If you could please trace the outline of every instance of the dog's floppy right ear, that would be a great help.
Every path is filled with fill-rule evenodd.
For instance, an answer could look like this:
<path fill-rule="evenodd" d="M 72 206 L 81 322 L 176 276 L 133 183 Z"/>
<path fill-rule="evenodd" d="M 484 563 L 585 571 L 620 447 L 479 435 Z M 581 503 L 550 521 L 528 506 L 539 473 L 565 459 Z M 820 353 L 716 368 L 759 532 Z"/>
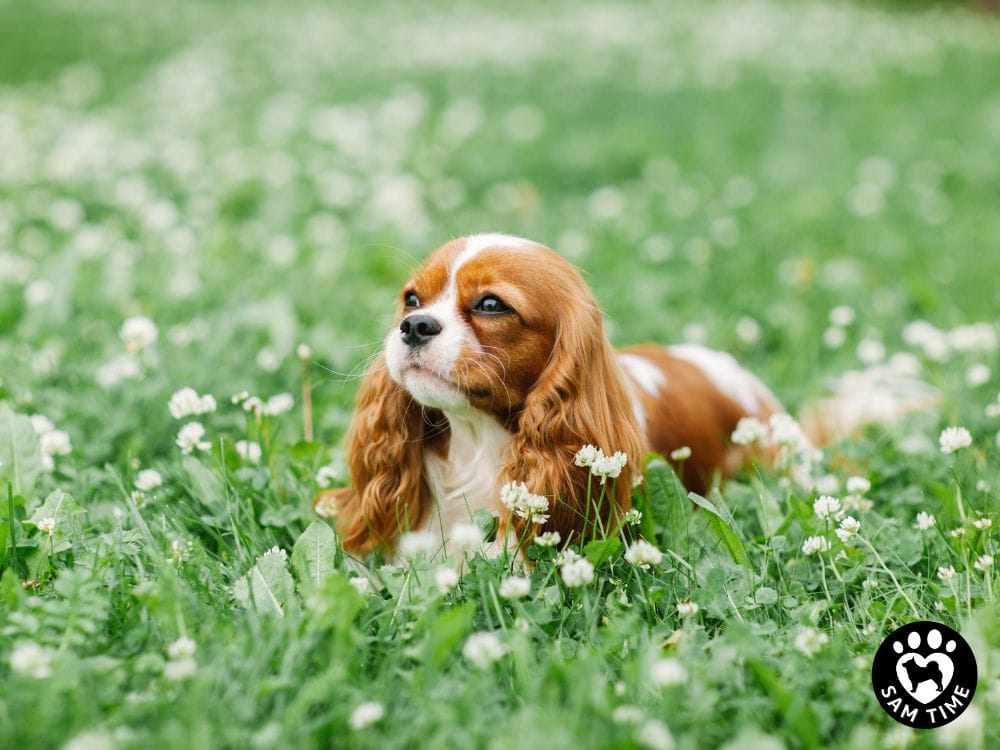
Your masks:
<path fill-rule="evenodd" d="M 356 554 L 366 554 L 379 547 L 393 547 L 401 532 L 415 526 L 422 516 L 424 487 L 422 465 L 423 435 L 425 428 L 423 407 L 414 401 L 407 391 L 389 377 L 383 355 L 379 356 L 367 374 L 358 395 L 356 409 L 347 437 L 347 456 L 351 479 L 351 487 L 319 493 L 313 505 L 322 512 L 324 505 L 332 502 L 336 507 L 334 515 L 346 551 Z"/>

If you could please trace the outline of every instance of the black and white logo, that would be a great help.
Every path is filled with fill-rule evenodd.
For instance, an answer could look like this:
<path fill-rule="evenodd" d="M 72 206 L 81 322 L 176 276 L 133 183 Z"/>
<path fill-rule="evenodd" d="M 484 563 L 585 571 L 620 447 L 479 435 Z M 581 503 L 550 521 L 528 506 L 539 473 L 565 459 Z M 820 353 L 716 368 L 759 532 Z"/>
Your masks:
<path fill-rule="evenodd" d="M 977 667 L 973 651 L 959 633 L 939 622 L 922 621 L 907 624 L 890 634 L 883 642 L 876 653 L 872 668 L 872 683 L 878 702 L 887 713 L 899 722 L 911 727 L 926 729 L 939 727 L 949 723 L 961 715 L 972 701 L 977 681 Z"/>

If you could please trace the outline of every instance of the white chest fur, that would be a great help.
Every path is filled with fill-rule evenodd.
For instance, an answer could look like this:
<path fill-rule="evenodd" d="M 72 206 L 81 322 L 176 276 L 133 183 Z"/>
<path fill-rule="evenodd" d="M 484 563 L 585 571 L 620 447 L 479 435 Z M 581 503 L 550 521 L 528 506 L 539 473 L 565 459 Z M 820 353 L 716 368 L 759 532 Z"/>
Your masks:
<path fill-rule="evenodd" d="M 450 430 L 448 457 L 441 457 L 429 451 L 424 452 L 424 467 L 433 501 L 433 505 L 417 529 L 439 535 L 446 546 L 451 529 L 457 524 L 470 522 L 474 511 L 481 508 L 496 513 L 499 509 L 499 475 L 508 458 L 511 433 L 493 417 L 481 412 L 471 412 L 467 414 L 447 414 Z"/>

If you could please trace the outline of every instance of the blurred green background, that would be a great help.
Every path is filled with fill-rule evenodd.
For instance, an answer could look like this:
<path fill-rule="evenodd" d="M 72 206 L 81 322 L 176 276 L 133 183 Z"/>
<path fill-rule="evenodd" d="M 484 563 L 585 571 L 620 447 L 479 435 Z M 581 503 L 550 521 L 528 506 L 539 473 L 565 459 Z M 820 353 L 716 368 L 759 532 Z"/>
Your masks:
<path fill-rule="evenodd" d="M 513 683 L 470 678 L 459 666 L 414 669 L 400 641 L 418 630 L 419 607 L 397 620 L 393 599 L 370 598 L 361 626 L 340 641 L 314 635 L 312 620 L 289 617 L 281 627 L 233 604 L 232 586 L 272 544 L 290 548 L 308 521 L 314 474 L 347 429 L 358 375 L 387 332 L 399 286 L 430 249 L 459 234 L 499 230 L 543 241 L 581 266 L 605 311 L 614 343 L 697 341 L 736 353 L 793 409 L 826 390 L 831 377 L 921 345 L 902 338 L 905 325 L 924 318 L 943 331 L 982 322 L 951 336 L 925 375 L 944 390 L 943 419 L 972 427 L 978 450 L 964 467 L 966 487 L 982 482 L 969 506 L 988 511 L 995 425 L 982 415 L 997 386 L 996 328 L 1000 286 L 1000 22 L 990 3 L 880 3 L 765 0 L 682 2 L 270 2 L 0 0 L 0 404 L 49 417 L 73 442 L 26 504 L 29 516 L 49 489 L 65 488 L 88 510 L 87 525 L 44 573 L 37 598 L 0 585 L 2 631 L 56 647 L 73 667 L 49 682 L 6 682 L 7 656 L 0 662 L 0 736 L 47 748 L 106 720 L 126 746 L 195 746 L 323 746 L 343 731 L 349 707 L 379 692 L 406 720 L 356 743 L 402 748 L 433 734 L 453 748 L 489 732 L 468 723 L 475 710 L 531 740 L 534 722 L 550 724 L 551 747 L 577 747 L 597 714 L 611 738 L 609 674 L 638 685 L 643 652 L 620 647 L 634 632 L 650 654 L 676 625 L 675 601 L 702 596 L 706 627 L 692 626 L 690 704 L 670 720 L 684 747 L 717 746 L 739 731 L 758 743 L 725 747 L 802 747 L 799 729 L 811 726 L 815 746 L 906 746 L 870 700 L 864 670 L 845 672 L 903 613 L 883 569 L 857 555 L 843 610 L 819 618 L 830 601 L 792 543 L 785 550 L 794 590 L 764 537 L 757 538 L 762 580 L 798 608 L 738 603 L 754 627 L 733 624 L 724 554 L 699 549 L 719 585 L 700 589 L 671 568 L 640 613 L 620 618 L 611 594 L 582 624 L 538 599 L 527 662 L 547 665 Z M 933 587 L 936 566 L 957 561 L 947 540 L 932 548 L 911 527 L 917 509 L 940 511 L 954 494 L 933 442 L 940 425 L 928 422 L 909 458 L 880 437 L 851 449 L 853 461 L 882 481 L 878 528 L 890 542 L 889 563 L 930 617 L 948 593 Z M 298 393 L 303 369 L 295 347 L 310 345 L 319 446 L 301 446 L 300 411 L 270 424 L 263 465 L 231 469 L 234 439 L 248 436 L 248 421 L 228 395 Z M 218 397 L 205 464 L 180 457 L 166 400 L 183 385 Z M 181 636 L 185 620 L 199 643 L 200 676 L 190 689 L 160 678 L 165 644 Z M 792 646 L 801 622 L 833 635 L 821 666 Z M 156 343 L 129 352 L 119 329 L 131 316 L 148 316 L 159 330 Z M 731 660 L 765 652 L 775 677 L 740 683 L 729 674 Z M 129 501 L 135 469 L 153 465 L 167 477 L 156 497 Z M 57 624 L 78 610 L 99 625 L 69 649 Z M 401 674 L 437 690 L 433 712 L 399 688 Z M 784 685 L 824 709 L 814 715 L 780 710 Z M 192 540 L 193 561 L 163 561 L 177 540 Z M 39 551 L 46 537 L 26 523 L 23 537 Z M 988 367 L 974 388 L 965 376 L 972 364 Z M 975 604 L 995 610 L 995 597 L 979 589 Z M 596 637 L 604 611 L 613 619 L 611 633 Z M 775 739 L 754 734 L 787 719 Z M 550 650 L 556 620 L 560 647 L 580 659 Z M 964 614 L 956 596 L 942 618 Z"/>

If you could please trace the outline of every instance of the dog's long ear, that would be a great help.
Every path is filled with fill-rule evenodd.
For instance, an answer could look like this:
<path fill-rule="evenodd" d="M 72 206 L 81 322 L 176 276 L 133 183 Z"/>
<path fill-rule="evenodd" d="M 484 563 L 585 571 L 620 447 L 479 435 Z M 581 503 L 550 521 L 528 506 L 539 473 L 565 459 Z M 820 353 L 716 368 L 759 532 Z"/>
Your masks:
<path fill-rule="evenodd" d="M 399 385 L 390 378 L 382 355 L 369 371 L 358 394 L 356 409 L 347 437 L 347 455 L 352 484 L 349 490 L 332 491 L 329 496 L 337 505 L 337 524 L 345 550 L 357 554 L 365 554 L 379 547 L 392 547 L 401 533 L 417 524 L 422 516 L 424 488 L 422 462 L 424 428 L 424 409 Z"/>
<path fill-rule="evenodd" d="M 600 310 L 582 279 L 578 279 L 578 287 L 573 290 L 573 301 L 561 308 L 552 354 L 545 368 L 526 400 L 512 441 L 510 463 L 504 468 L 501 481 L 523 481 L 531 492 L 550 498 L 550 519 L 541 530 L 557 530 L 564 540 L 576 541 L 610 529 L 614 509 L 623 514 L 629 507 L 635 472 L 641 470 L 643 444 L 627 391 L 603 327 Z M 609 455 L 617 451 L 625 452 L 629 459 L 620 476 L 602 487 L 597 480 L 591 480 L 588 469 L 575 466 L 575 456 L 580 448 L 590 443 Z M 521 520 L 507 519 L 520 538 L 525 529 Z M 598 502 L 604 489 L 604 502 Z"/>

